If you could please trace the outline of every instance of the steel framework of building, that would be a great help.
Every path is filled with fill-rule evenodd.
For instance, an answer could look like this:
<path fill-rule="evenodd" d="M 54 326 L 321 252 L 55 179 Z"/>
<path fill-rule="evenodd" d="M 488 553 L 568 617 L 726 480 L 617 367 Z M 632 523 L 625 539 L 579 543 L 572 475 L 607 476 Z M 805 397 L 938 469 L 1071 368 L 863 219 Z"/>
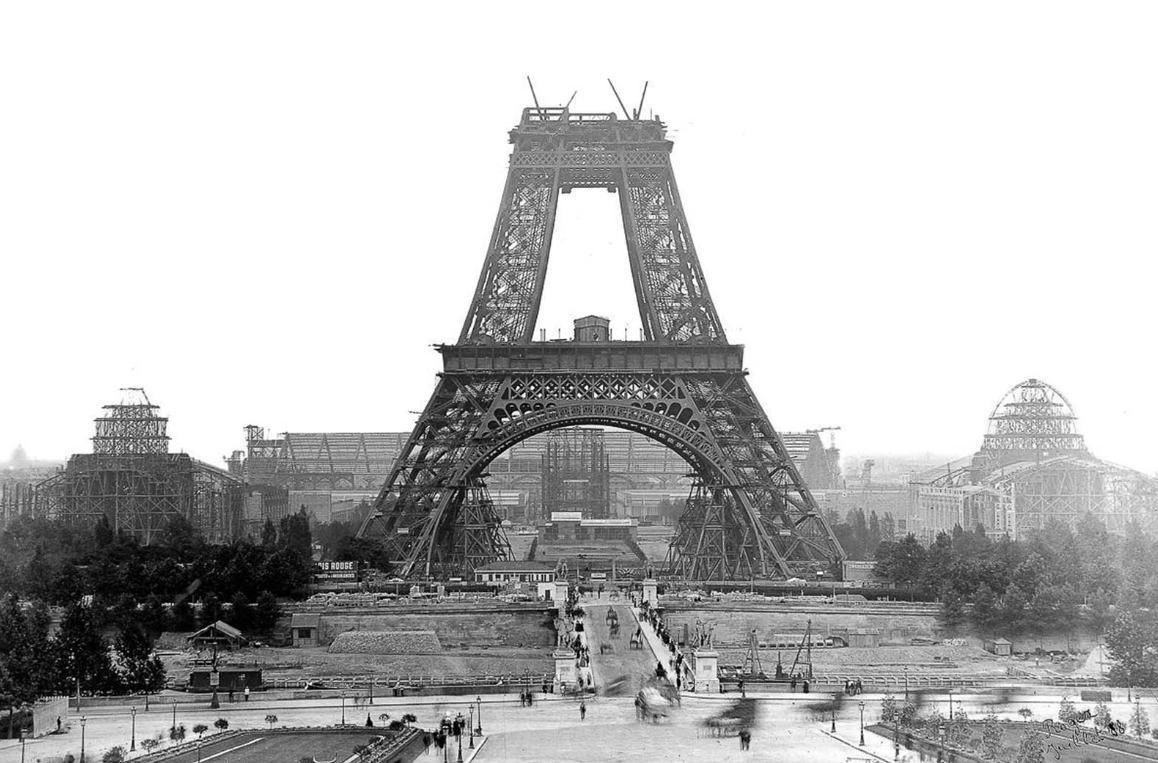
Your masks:
<path fill-rule="evenodd" d="M 168 453 L 167 419 L 160 416 L 141 388 L 129 388 L 122 403 L 103 407 L 107 414 L 96 419 L 92 454 L 73 454 L 64 470 L 38 485 L 36 514 L 85 525 L 95 524 L 101 516 L 107 517 L 114 531 L 126 533 L 147 544 L 153 541 L 175 516 L 185 517 L 210 542 L 221 542 L 236 537 L 240 527 L 243 487 L 241 480 L 181 453 Z"/>
<path fill-rule="evenodd" d="M 982 446 L 971 461 L 937 475 L 915 480 L 920 508 L 927 513 L 941 504 L 958 507 L 956 511 L 941 510 L 934 530 L 952 530 L 951 522 L 967 521 L 954 516 L 965 513 L 972 501 L 981 501 L 987 531 L 1020 537 L 1054 519 L 1076 529 L 1081 516 L 1088 512 L 1101 519 L 1110 532 L 1124 533 L 1132 526 L 1150 527 L 1158 516 L 1158 480 L 1136 471 L 1097 459 L 1087 448 L 1077 428 L 1077 418 L 1069 401 L 1051 385 L 1033 378 L 1014 386 L 994 408 Z"/>
<path fill-rule="evenodd" d="M 387 538 L 405 576 L 469 573 L 473 552 L 491 542 L 490 556 L 497 561 L 506 553 L 496 515 L 465 531 L 462 507 L 478 492 L 486 465 L 515 443 L 542 432 L 575 425 L 613 426 L 642 433 L 679 453 L 691 465 L 720 511 L 685 511 L 671 555 L 674 570 L 693 578 L 787 577 L 839 562 L 844 554 L 746 380 L 741 346 L 728 344 L 693 246 L 670 160 L 672 144 L 660 119 L 609 113 L 579 113 L 537 106 L 526 110 L 509 136 L 514 147 L 488 254 L 457 345 L 440 346 L 445 371 L 359 533 Z M 618 193 L 633 283 L 643 328 L 641 342 L 533 342 L 560 194 L 586 187 Z"/>
<path fill-rule="evenodd" d="M 584 518 L 601 519 L 611 517 L 610 473 L 607 455 L 604 448 L 603 430 L 588 428 L 568 428 L 553 431 L 548 434 L 542 472 L 543 510 L 545 517 L 556 511 L 582 511 Z"/>

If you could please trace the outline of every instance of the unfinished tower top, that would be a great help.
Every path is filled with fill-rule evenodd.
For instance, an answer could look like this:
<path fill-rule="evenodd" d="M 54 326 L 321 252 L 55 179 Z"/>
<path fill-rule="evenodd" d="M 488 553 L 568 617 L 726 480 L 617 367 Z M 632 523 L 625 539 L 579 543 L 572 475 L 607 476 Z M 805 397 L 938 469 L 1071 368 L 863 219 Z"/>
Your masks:
<path fill-rule="evenodd" d="M 104 406 L 105 415 L 95 419 L 95 433 L 93 439 L 93 454 L 120 455 L 162 454 L 168 452 L 167 418 L 158 415 L 158 406 L 151 404 L 143 388 L 123 388 L 124 396 L 119 404 Z"/>
<path fill-rule="evenodd" d="M 1076 429 L 1076 416 L 1070 403 L 1057 389 L 1042 381 L 1031 378 L 1015 386 L 1003 397 L 990 416 L 988 429 L 982 449 L 986 451 L 1044 451 L 1053 453 L 1086 451 L 1083 437 Z"/>

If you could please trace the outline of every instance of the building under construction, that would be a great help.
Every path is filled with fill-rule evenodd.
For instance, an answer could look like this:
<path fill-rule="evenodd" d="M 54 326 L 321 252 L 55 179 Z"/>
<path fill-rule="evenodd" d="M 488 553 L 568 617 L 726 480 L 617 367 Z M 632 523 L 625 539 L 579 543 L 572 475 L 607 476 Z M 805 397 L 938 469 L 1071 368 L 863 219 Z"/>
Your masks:
<path fill-rule="evenodd" d="M 272 437 L 260 426 L 247 426 L 245 451 L 235 451 L 229 462 L 229 471 L 246 480 L 250 491 L 245 514 L 247 525 L 269 518 L 275 522 L 287 512 L 304 508 L 318 521 L 361 521 L 366 501 L 372 502 L 410 434 L 406 432 L 284 432 Z M 531 524 L 548 519 L 551 511 L 572 510 L 556 506 L 549 508 L 547 469 L 552 441 L 556 443 L 555 459 L 568 442 L 573 449 L 587 438 L 588 448 L 601 448 L 606 467 L 608 511 L 603 516 L 660 522 L 663 504 L 683 505 L 693 484 L 688 463 L 675 452 L 641 434 L 620 429 L 587 427 L 561 429 L 520 441 L 494 459 L 488 467 L 487 489 L 499 517 L 516 523 Z M 825 447 L 818 432 L 784 433 L 785 447 L 808 481 L 820 491 L 841 486 L 838 448 Z M 254 498 L 254 490 L 275 487 L 286 491 L 283 503 L 269 504 L 269 497 Z M 571 479 L 596 479 L 591 485 L 602 492 L 603 484 L 591 475 Z M 588 434 L 571 435 L 572 430 Z"/>
<path fill-rule="evenodd" d="M 551 431 L 547 435 L 547 451 L 543 459 L 542 477 L 544 514 L 549 515 L 555 512 L 580 512 L 587 519 L 605 519 L 610 517 L 611 503 L 608 459 L 604 447 L 604 430 L 590 427 L 575 427 Z"/>
<path fill-rule="evenodd" d="M 1099 460 L 1089 452 L 1076 424 L 1077 418 L 1070 403 L 1057 389 L 1040 380 L 1030 379 L 1012 388 L 993 410 L 981 449 L 971 457 L 915 477 L 912 483 L 923 538 L 929 542 L 940 532 L 951 532 L 956 525 L 972 530 L 980 523 L 991 536 L 1007 535 L 1017 540 L 1055 518 L 1073 527 L 1087 511 L 1102 520 L 1110 532 L 1123 533 L 1133 523 L 1149 528 L 1158 514 L 1158 480 L 1136 471 Z"/>
<path fill-rule="evenodd" d="M 119 404 L 104 406 L 104 415 L 96 419 L 92 453 L 72 455 L 64 469 L 36 486 L 32 510 L 35 515 L 88 526 L 106 517 L 114 531 L 132 536 L 146 544 L 155 541 L 175 516 L 185 518 L 210 542 L 225 542 L 239 535 L 245 489 L 239 477 L 180 453 L 170 453 L 167 421 L 140 388 L 130 388 Z"/>

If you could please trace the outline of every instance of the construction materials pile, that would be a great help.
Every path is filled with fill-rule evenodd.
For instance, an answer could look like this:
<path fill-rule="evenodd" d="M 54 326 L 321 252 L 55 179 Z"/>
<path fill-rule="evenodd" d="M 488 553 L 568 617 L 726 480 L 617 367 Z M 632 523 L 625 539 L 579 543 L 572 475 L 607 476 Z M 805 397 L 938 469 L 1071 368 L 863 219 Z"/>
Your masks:
<path fill-rule="evenodd" d="M 412 631 L 371 631 L 354 630 L 344 632 L 338 635 L 328 649 L 330 653 L 393 655 L 436 654 L 442 652 L 442 646 L 435 632 L 430 630 Z"/>

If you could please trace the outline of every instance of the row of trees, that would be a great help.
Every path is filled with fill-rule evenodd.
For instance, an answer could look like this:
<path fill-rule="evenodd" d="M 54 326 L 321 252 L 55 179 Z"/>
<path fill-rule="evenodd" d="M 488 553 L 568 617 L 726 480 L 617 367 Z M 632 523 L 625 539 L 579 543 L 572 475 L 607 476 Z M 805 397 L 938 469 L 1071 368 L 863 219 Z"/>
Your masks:
<path fill-rule="evenodd" d="M 950 624 L 969 622 L 983 632 L 999 631 L 1010 635 L 1054 632 L 1082 623 L 1100 631 L 1112 622 L 1118 608 L 1133 608 L 1158 602 L 1158 579 L 1151 565 L 1158 557 L 1158 547 L 1139 532 L 1121 540 L 1111 537 L 1097 518 L 1087 515 L 1079 521 L 1076 532 L 1063 522 L 1052 521 L 1025 541 L 988 538 L 980 525 L 971 532 L 956 527 L 952 534 L 940 533 L 929 547 L 922 546 L 912 534 L 896 542 L 882 542 L 876 553 L 876 573 L 891 581 L 942 601 L 945 620 Z"/>
<path fill-rule="evenodd" d="M 265 590 L 282 597 L 303 594 L 312 572 L 312 544 L 308 520 L 303 512 L 283 519 L 280 533 L 268 522 L 260 544 L 244 538 L 225 545 L 208 545 L 184 518 L 174 517 L 156 542 L 144 546 L 131 536 L 114 534 L 104 518 L 91 531 L 81 531 L 61 521 L 20 517 L 8 525 L 0 536 L 0 590 L 61 605 L 76 601 L 81 594 L 94 594 L 104 605 L 113 606 L 121 595 L 141 602 L 154 595 L 171 602 L 195 582 L 203 592 L 211 591 L 227 601 L 240 592 L 253 601 Z"/>
<path fill-rule="evenodd" d="M 1073 527 L 1054 520 L 1024 541 L 988 538 L 980 526 L 969 532 L 957 527 L 952 534 L 940 533 L 929 547 L 922 546 L 912 534 L 896 542 L 883 541 L 876 552 L 876 573 L 899 585 L 912 588 L 941 602 L 943 618 L 949 626 L 967 623 L 982 632 L 1013 636 L 1068 632 L 1079 626 L 1102 634 L 1111 658 L 1110 679 L 1119 685 L 1158 686 L 1158 541 L 1136 527 L 1119 536 L 1111 536 L 1097 518 L 1087 513 Z"/>
<path fill-rule="evenodd" d="M 891 513 L 885 512 L 881 518 L 874 509 L 867 514 L 859 507 L 847 512 L 842 521 L 836 512 L 828 512 L 825 516 L 842 547 L 850 559 L 865 560 L 873 559 L 876 552 L 881 543 L 894 540 L 896 523 Z"/>
<path fill-rule="evenodd" d="M 45 696 L 72 693 L 77 690 L 90 693 L 158 692 L 163 686 L 165 677 L 164 667 L 153 651 L 153 642 L 138 623 L 126 623 L 111 644 L 103 637 L 98 616 L 92 607 L 76 604 L 66 607 L 56 635 L 49 636 L 50 614 L 42 602 L 23 604 L 11 593 L 0 601 L 0 706 L 11 709 Z"/>

